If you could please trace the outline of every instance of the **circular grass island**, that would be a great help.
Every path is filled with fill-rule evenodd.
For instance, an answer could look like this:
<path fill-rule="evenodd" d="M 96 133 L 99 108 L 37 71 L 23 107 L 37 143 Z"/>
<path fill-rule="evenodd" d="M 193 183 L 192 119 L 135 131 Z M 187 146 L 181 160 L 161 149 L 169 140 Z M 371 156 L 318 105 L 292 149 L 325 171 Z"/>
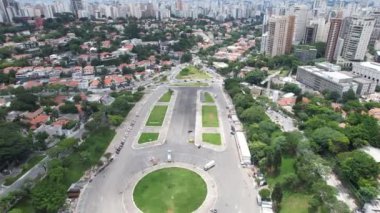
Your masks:
<path fill-rule="evenodd" d="M 176 167 L 169 168 L 163 168 L 150 173 L 143 177 L 136 185 L 133 192 L 133 198 L 136 205 L 143 213 L 189 213 L 194 211 L 199 208 L 205 199 L 207 194 L 207 187 L 205 182 L 200 175 L 190 170 Z"/>

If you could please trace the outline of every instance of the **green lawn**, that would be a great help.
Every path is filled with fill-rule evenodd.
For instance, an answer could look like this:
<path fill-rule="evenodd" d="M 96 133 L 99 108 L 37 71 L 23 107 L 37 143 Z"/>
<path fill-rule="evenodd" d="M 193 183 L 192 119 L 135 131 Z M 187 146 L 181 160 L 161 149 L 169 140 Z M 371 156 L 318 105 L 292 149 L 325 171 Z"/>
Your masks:
<path fill-rule="evenodd" d="M 156 105 L 151 112 L 147 122 L 146 125 L 149 126 L 161 126 L 164 120 L 165 116 L 168 106 Z"/>
<path fill-rule="evenodd" d="M 310 195 L 307 195 L 299 193 L 284 193 L 284 195 L 281 204 L 281 208 L 280 213 L 295 213 L 293 212 L 302 213 L 308 213 L 308 204 L 311 197 Z"/>
<path fill-rule="evenodd" d="M 146 142 L 156 141 L 158 139 L 159 135 L 159 133 L 142 133 L 140 136 L 139 140 L 138 141 L 139 144 L 148 143 Z"/>
<path fill-rule="evenodd" d="M 134 190 L 133 195 L 134 200 L 138 208 L 145 213 L 189 213 L 195 211 L 203 202 L 206 196 L 207 192 L 206 182 L 195 172 L 181 168 L 165 168 L 152 172 L 139 181 Z"/>
<path fill-rule="evenodd" d="M 268 183 L 272 186 L 274 186 L 276 183 L 281 182 L 284 180 L 284 176 L 285 177 L 289 174 L 295 174 L 294 163 L 295 163 L 295 159 L 293 158 L 283 157 L 285 158 L 282 158 L 281 166 L 279 175 L 275 176 L 276 177 L 270 176 L 268 178 Z"/>
<path fill-rule="evenodd" d="M 26 162 L 26 163 L 21 166 L 22 168 L 22 169 L 21 173 L 15 176 L 9 177 L 6 178 L 3 184 L 6 186 L 8 186 L 12 184 L 27 172 L 38 163 L 46 156 L 43 155 L 36 155 L 32 157 Z"/>
<path fill-rule="evenodd" d="M 221 145 L 221 135 L 218 133 L 203 133 L 202 136 L 202 141 L 205 142 L 215 145 Z"/>
<path fill-rule="evenodd" d="M 210 77 L 206 72 L 202 71 L 197 68 L 193 66 L 188 66 L 180 71 L 180 73 L 175 77 L 178 79 L 209 79 Z"/>
<path fill-rule="evenodd" d="M 205 92 L 204 95 L 204 102 L 209 103 L 214 103 L 214 99 L 209 92 Z"/>
<path fill-rule="evenodd" d="M 300 213 L 307 213 L 308 211 L 308 203 L 311 197 L 312 196 L 300 193 L 288 192 L 284 191 L 284 196 L 281 203 L 281 209 L 280 213 L 291 213 L 295 212 Z M 284 179 L 287 175 L 291 174 L 295 174 L 294 163 L 295 165 L 295 159 L 293 158 L 287 157 L 283 157 L 280 169 L 280 173 L 276 176 L 268 176 L 267 180 L 270 186 L 274 187 L 275 184 L 284 181 Z"/>
<path fill-rule="evenodd" d="M 219 126 L 218 117 L 217 107 L 215 106 L 202 106 L 202 126 L 205 127 L 217 127 Z"/>
<path fill-rule="evenodd" d="M 159 102 L 170 102 L 171 97 L 173 92 L 170 90 L 166 92 L 159 100 Z"/>

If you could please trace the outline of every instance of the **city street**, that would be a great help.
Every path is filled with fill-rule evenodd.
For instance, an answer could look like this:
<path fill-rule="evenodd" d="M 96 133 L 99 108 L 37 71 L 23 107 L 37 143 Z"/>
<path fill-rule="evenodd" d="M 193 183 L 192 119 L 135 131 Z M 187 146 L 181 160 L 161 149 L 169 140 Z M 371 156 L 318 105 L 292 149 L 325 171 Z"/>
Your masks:
<path fill-rule="evenodd" d="M 76 211 L 83 213 L 87 212 L 91 213 L 126 212 L 128 208 L 124 199 L 133 199 L 127 197 L 123 199 L 126 195 L 126 190 L 129 185 L 134 184 L 132 178 L 143 171 L 153 167 L 155 163 L 165 163 L 167 150 L 172 150 L 172 157 L 174 162 L 192 165 L 200 169 L 211 160 L 216 160 L 216 166 L 207 172 L 216 184 L 217 197 L 214 205 L 209 208 L 215 208 L 220 212 L 259 212 L 259 208 L 256 202 L 257 191 L 254 186 L 253 180 L 249 175 L 248 169 L 241 168 L 237 150 L 234 138 L 229 134 L 230 126 L 226 110 L 227 103 L 220 84 L 212 84 L 212 86 L 200 88 L 192 87 L 172 87 L 177 93 L 174 109 L 169 125 L 169 130 L 164 144 L 145 148 L 133 149 L 132 144 L 136 139 L 144 125 L 144 119 L 149 112 L 150 107 L 167 91 L 167 86 L 159 86 L 144 98 L 132 111 L 122 128 L 118 132 L 110 146 L 110 150 L 120 143 L 126 135 L 126 144 L 114 161 L 103 171 L 96 176 L 83 190 L 78 202 Z M 195 145 L 188 142 L 190 136 L 189 131 L 195 131 L 196 100 L 198 90 L 207 91 L 217 96 L 216 101 L 219 107 L 219 114 L 221 122 L 221 127 L 225 133 L 226 149 L 220 153 L 210 149 L 202 148 L 198 149 Z M 129 124 L 133 122 L 133 127 Z"/>

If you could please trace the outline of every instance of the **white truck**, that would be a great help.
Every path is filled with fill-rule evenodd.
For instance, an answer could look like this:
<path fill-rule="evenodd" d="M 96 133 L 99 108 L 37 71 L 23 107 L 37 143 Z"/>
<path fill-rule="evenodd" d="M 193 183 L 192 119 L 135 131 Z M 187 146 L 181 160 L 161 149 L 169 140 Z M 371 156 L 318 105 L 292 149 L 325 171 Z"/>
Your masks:
<path fill-rule="evenodd" d="M 211 160 L 211 161 L 204 165 L 204 170 L 206 171 L 210 169 L 216 165 L 214 164 L 216 164 L 214 160 Z"/>

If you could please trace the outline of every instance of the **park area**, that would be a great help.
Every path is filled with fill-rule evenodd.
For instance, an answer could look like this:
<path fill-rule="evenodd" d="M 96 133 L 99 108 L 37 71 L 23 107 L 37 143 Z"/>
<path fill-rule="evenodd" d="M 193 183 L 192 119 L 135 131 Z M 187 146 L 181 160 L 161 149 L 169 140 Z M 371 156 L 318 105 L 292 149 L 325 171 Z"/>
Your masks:
<path fill-rule="evenodd" d="M 172 90 L 169 90 L 162 96 L 161 97 L 159 100 L 159 102 L 170 102 L 173 92 Z"/>
<path fill-rule="evenodd" d="M 219 125 L 218 117 L 217 108 L 216 106 L 202 106 L 202 126 L 205 127 L 218 127 Z"/>
<path fill-rule="evenodd" d="M 139 181 L 136 186 L 133 193 L 133 198 L 136 205 L 142 212 L 151 213 L 187 212 L 194 212 L 202 204 L 206 197 L 207 193 L 207 187 L 205 181 L 196 173 L 187 169 L 179 168 L 163 168 L 148 174 Z"/>
<path fill-rule="evenodd" d="M 308 195 L 303 193 L 290 191 L 285 191 L 284 194 L 283 200 L 282 200 L 280 213 L 293 213 L 291 212 L 308 213 L 309 201 L 312 195 Z M 283 157 L 285 158 L 282 158 L 280 170 L 279 174 L 275 177 L 269 177 L 268 180 L 269 185 L 273 187 L 277 183 L 283 183 L 287 177 L 291 176 L 291 175 L 295 174 L 295 167 L 294 169 L 295 159 L 293 158 L 287 157 Z"/>
<path fill-rule="evenodd" d="M 140 144 L 146 143 L 150 142 L 155 141 L 158 139 L 159 135 L 159 133 L 145 133 L 145 132 L 141 134 L 139 139 L 138 142 Z"/>
<path fill-rule="evenodd" d="M 206 72 L 202 71 L 199 69 L 193 66 L 188 66 L 180 71 L 176 78 L 179 79 L 209 79 L 210 77 Z"/>
<path fill-rule="evenodd" d="M 147 121 L 146 125 L 149 126 L 162 126 L 165 116 L 168 106 L 156 105 L 151 112 Z"/>
<path fill-rule="evenodd" d="M 203 133 L 202 136 L 202 141 L 208 143 L 215 145 L 221 145 L 221 137 L 219 133 Z"/>

